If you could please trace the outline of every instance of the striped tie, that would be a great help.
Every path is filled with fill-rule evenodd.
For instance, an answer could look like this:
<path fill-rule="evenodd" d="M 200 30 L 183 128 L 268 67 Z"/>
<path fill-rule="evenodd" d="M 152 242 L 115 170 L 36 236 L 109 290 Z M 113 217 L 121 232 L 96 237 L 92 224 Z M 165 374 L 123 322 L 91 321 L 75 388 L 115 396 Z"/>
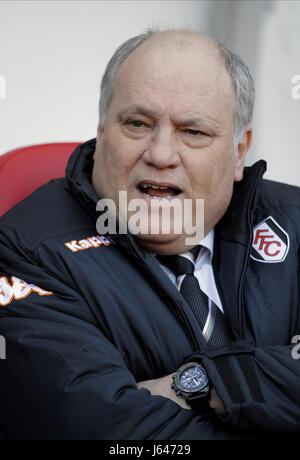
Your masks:
<path fill-rule="evenodd" d="M 167 256 L 161 255 L 157 255 L 157 259 L 164 265 L 170 269 L 175 273 L 180 292 L 190 307 L 201 328 L 204 337 L 209 346 L 216 347 L 222 346 L 233 340 L 230 331 L 223 314 L 219 308 L 215 304 L 200 288 L 198 280 L 194 275 L 195 262 L 201 246 L 196 246 L 188 252 L 178 255 Z"/>

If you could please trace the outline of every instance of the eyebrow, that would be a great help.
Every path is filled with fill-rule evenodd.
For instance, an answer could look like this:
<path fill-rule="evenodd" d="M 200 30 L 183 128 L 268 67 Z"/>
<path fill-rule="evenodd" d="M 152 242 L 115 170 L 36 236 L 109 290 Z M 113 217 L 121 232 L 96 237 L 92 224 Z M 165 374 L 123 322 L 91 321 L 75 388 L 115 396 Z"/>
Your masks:
<path fill-rule="evenodd" d="M 155 111 L 140 105 L 133 105 L 131 106 L 130 106 L 125 110 L 121 112 L 121 115 L 125 115 L 131 113 L 138 113 L 145 116 L 152 117 L 156 117 L 158 116 L 158 112 Z"/>
<path fill-rule="evenodd" d="M 175 122 L 176 124 L 184 127 L 189 126 L 204 126 L 208 128 L 221 128 L 222 124 L 218 121 L 210 117 L 206 117 L 204 118 L 197 115 L 190 114 L 180 120 L 179 117 Z M 123 116 L 132 113 L 140 114 L 152 118 L 159 118 L 159 112 L 141 105 L 135 104 L 130 106 L 124 110 L 121 114 Z"/>

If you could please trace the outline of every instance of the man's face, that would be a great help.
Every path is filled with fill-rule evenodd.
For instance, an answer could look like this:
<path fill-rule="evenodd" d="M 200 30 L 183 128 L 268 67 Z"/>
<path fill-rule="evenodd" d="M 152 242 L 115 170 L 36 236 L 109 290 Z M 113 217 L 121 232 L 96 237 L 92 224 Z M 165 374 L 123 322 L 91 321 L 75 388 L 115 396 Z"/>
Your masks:
<path fill-rule="evenodd" d="M 229 205 L 235 180 L 241 180 L 245 151 L 233 152 L 234 124 L 234 101 L 231 80 L 212 45 L 198 39 L 189 39 L 189 43 L 178 46 L 164 40 L 152 39 L 139 47 L 121 66 L 115 84 L 104 127 L 98 130 L 97 144 L 94 158 L 93 183 L 99 197 L 112 198 L 117 205 L 120 191 L 127 191 L 127 199 L 142 198 L 149 204 L 158 197 L 168 197 L 168 200 L 179 199 L 204 199 L 205 219 L 205 234 L 220 220 Z M 172 230 L 167 234 L 138 234 L 141 245 L 154 252 L 170 254 L 186 251 L 185 234 L 176 234 Z M 148 185 L 160 186 L 168 189 L 153 188 Z"/>

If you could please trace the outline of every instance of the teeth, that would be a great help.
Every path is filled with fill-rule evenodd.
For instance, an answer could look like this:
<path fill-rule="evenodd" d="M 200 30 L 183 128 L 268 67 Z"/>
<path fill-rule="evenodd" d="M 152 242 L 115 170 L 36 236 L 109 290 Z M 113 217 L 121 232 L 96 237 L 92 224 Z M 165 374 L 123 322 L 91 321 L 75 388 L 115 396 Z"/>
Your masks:
<path fill-rule="evenodd" d="M 143 184 L 142 183 L 141 188 L 146 189 L 148 188 L 157 189 L 165 190 L 169 188 L 168 187 L 160 186 L 149 184 Z"/>
<path fill-rule="evenodd" d="M 173 196 L 160 197 L 152 196 L 148 195 L 150 196 L 152 200 L 158 201 L 167 200 L 171 200 L 175 197 Z"/>
<path fill-rule="evenodd" d="M 160 187 L 155 185 L 150 185 L 151 188 L 156 189 L 160 189 Z"/>

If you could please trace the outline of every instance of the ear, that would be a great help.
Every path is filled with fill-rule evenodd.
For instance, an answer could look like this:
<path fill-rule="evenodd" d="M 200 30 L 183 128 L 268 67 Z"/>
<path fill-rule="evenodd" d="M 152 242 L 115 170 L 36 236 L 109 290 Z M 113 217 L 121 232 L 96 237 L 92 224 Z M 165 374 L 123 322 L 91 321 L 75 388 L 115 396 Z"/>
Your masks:
<path fill-rule="evenodd" d="M 242 137 L 239 141 L 236 151 L 235 168 L 234 179 L 237 183 L 243 179 L 243 173 L 246 156 L 251 146 L 252 142 L 252 135 L 253 133 L 252 128 L 249 127 L 244 133 Z"/>

